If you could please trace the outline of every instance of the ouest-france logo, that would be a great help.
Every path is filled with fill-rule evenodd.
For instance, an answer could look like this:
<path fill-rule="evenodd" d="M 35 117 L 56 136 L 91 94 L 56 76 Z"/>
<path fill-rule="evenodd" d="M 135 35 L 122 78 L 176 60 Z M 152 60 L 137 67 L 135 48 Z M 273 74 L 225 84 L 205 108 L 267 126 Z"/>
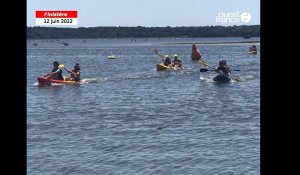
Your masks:
<path fill-rule="evenodd" d="M 244 13 L 236 12 L 219 12 L 217 16 L 216 17 L 216 23 L 249 23 L 251 20 L 251 14 L 248 12 L 242 12 Z"/>

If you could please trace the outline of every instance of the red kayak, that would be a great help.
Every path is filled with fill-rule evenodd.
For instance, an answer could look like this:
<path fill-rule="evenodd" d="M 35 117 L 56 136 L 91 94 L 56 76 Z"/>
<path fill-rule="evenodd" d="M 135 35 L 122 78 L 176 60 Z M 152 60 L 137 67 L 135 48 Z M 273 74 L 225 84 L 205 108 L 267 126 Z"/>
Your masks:
<path fill-rule="evenodd" d="M 192 50 L 191 59 L 194 60 L 200 60 L 201 59 L 201 55 L 199 50 L 194 43 L 192 46 Z"/>
<path fill-rule="evenodd" d="M 69 84 L 71 85 L 76 84 L 80 84 L 80 81 L 69 81 L 61 80 L 47 79 L 44 77 L 39 77 L 37 78 L 39 85 L 51 85 L 52 83 L 63 84 Z"/>

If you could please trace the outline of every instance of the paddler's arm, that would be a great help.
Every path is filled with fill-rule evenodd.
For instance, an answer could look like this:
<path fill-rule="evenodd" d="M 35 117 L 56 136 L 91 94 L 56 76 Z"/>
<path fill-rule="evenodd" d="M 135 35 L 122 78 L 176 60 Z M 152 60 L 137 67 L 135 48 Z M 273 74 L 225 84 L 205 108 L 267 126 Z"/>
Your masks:
<path fill-rule="evenodd" d="M 74 72 L 69 70 L 65 67 L 64 68 L 68 73 L 73 74 L 76 78 L 78 76 L 79 72 L 77 73 Z"/>
<path fill-rule="evenodd" d="M 72 73 L 72 71 L 68 70 L 66 67 L 62 67 L 69 73 Z"/>
<path fill-rule="evenodd" d="M 77 78 L 80 73 L 80 72 L 75 73 L 77 72 L 72 72 L 73 75 Z"/>
<path fill-rule="evenodd" d="M 217 67 L 213 69 L 215 72 L 219 73 L 219 67 Z"/>
<path fill-rule="evenodd" d="M 76 77 L 79 77 L 77 76 L 81 73 L 80 72 L 76 72 L 78 73 L 71 71 L 67 70 L 68 72 L 72 74 Z"/>
<path fill-rule="evenodd" d="M 228 67 L 229 73 L 228 75 L 232 74 L 231 73 L 230 67 L 229 69 Z"/>
<path fill-rule="evenodd" d="M 61 69 L 57 69 L 55 72 L 51 72 L 49 73 L 51 76 L 55 74 L 57 74 L 62 71 Z"/>

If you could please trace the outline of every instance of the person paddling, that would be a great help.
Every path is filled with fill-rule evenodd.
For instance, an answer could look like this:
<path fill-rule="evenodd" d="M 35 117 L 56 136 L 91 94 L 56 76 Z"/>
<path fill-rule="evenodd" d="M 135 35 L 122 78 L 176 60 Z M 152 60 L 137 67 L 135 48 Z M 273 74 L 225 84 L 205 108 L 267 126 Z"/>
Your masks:
<path fill-rule="evenodd" d="M 172 63 L 172 62 L 169 57 L 169 55 L 165 55 L 158 53 L 158 50 L 157 49 L 153 49 L 153 52 L 161 57 L 164 65 L 167 66 L 173 66 L 171 65 Z"/>
<path fill-rule="evenodd" d="M 51 72 L 45 75 L 45 78 L 49 79 L 60 80 L 64 80 L 63 76 L 62 75 L 62 71 L 60 67 L 59 69 L 59 63 L 56 61 L 53 62 L 53 67 L 54 67 Z"/>
<path fill-rule="evenodd" d="M 170 66 L 171 65 L 171 61 L 168 55 L 165 55 L 163 59 L 163 62 L 165 66 Z"/>
<path fill-rule="evenodd" d="M 73 81 L 80 81 L 80 68 L 79 63 L 75 63 L 75 64 L 72 70 L 71 71 L 64 67 L 65 70 L 68 70 L 66 71 L 72 75 L 68 78 L 66 78 L 66 80 Z"/>
<path fill-rule="evenodd" d="M 249 52 L 257 52 L 257 49 L 255 45 L 254 45 L 249 48 Z"/>
<path fill-rule="evenodd" d="M 219 60 L 219 65 L 214 69 L 217 73 L 226 74 L 224 75 L 229 76 L 231 72 L 231 71 L 229 67 L 226 63 L 226 60 L 221 60 L 220 62 Z"/>
<path fill-rule="evenodd" d="M 173 57 L 172 65 L 173 67 L 177 66 L 181 68 L 182 66 L 182 61 L 178 56 L 176 53 Z"/>

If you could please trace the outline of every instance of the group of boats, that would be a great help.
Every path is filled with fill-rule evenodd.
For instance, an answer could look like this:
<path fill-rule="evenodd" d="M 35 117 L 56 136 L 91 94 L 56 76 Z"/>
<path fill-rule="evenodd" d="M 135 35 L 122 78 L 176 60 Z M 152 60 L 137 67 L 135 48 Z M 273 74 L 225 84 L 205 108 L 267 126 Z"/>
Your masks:
<path fill-rule="evenodd" d="M 81 81 L 76 81 L 64 80 L 60 80 L 48 79 L 44 77 L 39 77 L 37 78 L 39 85 L 50 85 L 54 83 L 61 84 L 71 84 L 69 85 L 79 84 L 83 82 Z M 201 54 L 199 50 L 194 43 L 192 46 L 192 50 L 191 59 L 199 61 L 199 63 L 205 66 L 200 69 L 200 72 L 207 72 L 208 70 L 208 64 L 201 58 Z M 174 65 L 176 66 L 168 65 L 168 66 L 163 63 L 163 62 L 156 65 L 156 69 L 157 71 L 161 71 L 180 70 L 184 68 L 182 66 Z M 232 79 L 228 76 L 224 74 L 218 73 L 213 79 L 214 82 L 221 83 L 227 83 L 232 81 Z M 252 54 L 256 55 L 257 54 L 257 50 L 249 50 L 248 54 Z M 108 60 L 116 59 L 116 57 L 112 54 L 107 57 Z M 157 53 L 158 53 L 156 49 L 155 51 Z M 213 71 L 215 70 L 210 70 Z"/>
<path fill-rule="evenodd" d="M 200 69 L 200 72 L 214 71 L 216 70 L 208 70 L 208 65 L 202 58 L 201 54 L 199 50 L 194 43 L 192 46 L 192 50 L 191 59 L 199 61 L 200 65 L 201 64 L 205 66 Z M 222 73 L 218 73 L 212 80 L 215 82 L 220 83 L 225 83 L 232 82 L 233 79 L 237 81 L 239 81 L 239 79 L 233 78 L 229 76 Z M 183 69 L 181 68 L 183 67 L 169 66 L 164 65 L 164 63 L 161 63 L 156 65 L 156 70 L 159 71 L 179 70 Z M 256 55 L 257 53 L 256 47 L 254 45 L 255 49 L 253 49 L 253 46 L 252 46 L 248 53 L 251 54 Z M 238 71 L 240 70 L 236 70 L 234 71 Z"/>

